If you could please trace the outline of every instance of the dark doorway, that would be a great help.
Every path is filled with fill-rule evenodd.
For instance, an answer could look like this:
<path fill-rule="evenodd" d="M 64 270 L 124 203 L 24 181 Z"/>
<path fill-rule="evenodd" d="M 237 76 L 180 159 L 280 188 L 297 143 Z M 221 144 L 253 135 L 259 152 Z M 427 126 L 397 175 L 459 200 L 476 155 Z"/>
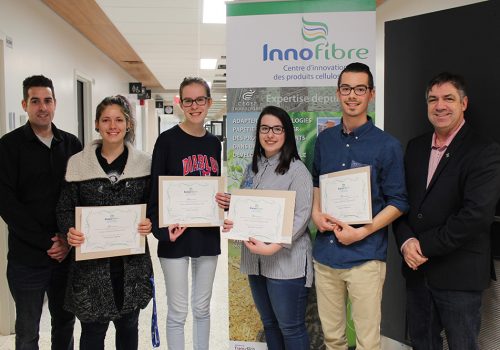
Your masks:
<path fill-rule="evenodd" d="M 83 145 L 85 145 L 85 124 L 84 101 L 84 82 L 77 80 L 77 109 L 78 131 L 78 137 L 82 144 Z"/>
<path fill-rule="evenodd" d="M 500 121 L 497 103 L 500 102 L 500 69 L 498 69 L 500 48 L 500 1 L 487 1 L 475 4 L 408 18 L 387 22 L 385 26 L 385 112 L 384 120 L 385 130 L 399 139 L 405 148 L 409 139 L 432 129 L 427 119 L 425 89 L 427 82 L 435 75 L 443 71 L 450 71 L 464 76 L 468 86 L 469 105 L 465 115 L 466 121 L 476 129 L 500 142 Z M 401 258 L 391 235 L 389 247 L 387 272 L 382 309 L 382 334 L 390 338 L 407 343 L 405 315 L 405 283 L 400 271 Z"/>

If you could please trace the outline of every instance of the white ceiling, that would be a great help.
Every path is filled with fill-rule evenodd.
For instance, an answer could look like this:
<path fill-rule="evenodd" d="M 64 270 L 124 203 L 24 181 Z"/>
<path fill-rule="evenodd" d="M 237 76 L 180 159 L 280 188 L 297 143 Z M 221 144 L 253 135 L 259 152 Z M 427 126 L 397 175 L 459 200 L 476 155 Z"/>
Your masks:
<path fill-rule="evenodd" d="M 225 43 L 226 39 L 225 24 L 202 24 L 203 0 L 96 0 L 97 3 L 155 76 L 163 87 L 171 94 L 177 93 L 178 87 L 183 78 L 187 76 L 200 76 L 212 83 L 212 93 L 214 100 L 211 116 L 225 113 L 225 69 L 203 70 L 199 68 L 200 58 L 216 58 L 218 65 L 225 65 Z"/>
<path fill-rule="evenodd" d="M 213 105 L 208 114 L 208 119 L 221 119 L 226 113 L 226 61 L 225 56 L 226 24 L 202 24 L 203 10 L 203 0 L 42 0 L 90 40 L 105 53 L 139 81 L 151 83 L 153 98 L 160 98 L 170 103 L 178 93 L 178 86 L 185 76 L 200 76 L 212 84 Z M 217 66 L 222 69 L 202 70 L 199 66 L 201 57 L 217 59 Z M 233 0 L 237 2 L 257 2 L 270 0 Z M 183 114 L 174 103 L 175 114 Z M 109 26 L 110 20 L 119 33 Z M 376 0 L 377 6 L 385 0 Z M 217 0 L 204 0 L 209 3 Z"/>

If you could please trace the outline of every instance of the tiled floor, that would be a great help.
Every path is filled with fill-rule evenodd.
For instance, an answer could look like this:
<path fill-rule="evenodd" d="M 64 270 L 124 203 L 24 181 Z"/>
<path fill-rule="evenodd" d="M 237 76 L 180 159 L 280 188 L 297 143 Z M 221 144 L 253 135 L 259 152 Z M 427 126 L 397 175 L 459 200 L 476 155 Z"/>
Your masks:
<path fill-rule="evenodd" d="M 227 240 L 222 240 L 222 253 L 218 261 L 218 265 L 214 285 L 213 295 L 211 305 L 211 328 L 210 349 L 219 350 L 228 349 L 228 302 L 227 257 Z M 165 333 L 166 315 L 166 301 L 163 274 L 156 254 L 157 240 L 150 235 L 149 240 L 155 276 L 158 316 L 161 345 L 159 349 L 167 349 Z M 139 349 L 152 349 L 151 343 L 150 328 L 151 324 L 152 302 L 146 309 L 142 310 L 140 315 L 139 336 Z M 49 312 L 45 306 L 42 317 L 40 335 L 40 350 L 50 350 L 50 321 Z M 0 350 L 15 350 L 14 334 L 10 336 L 0 336 Z M 192 349 L 192 339 L 191 335 L 192 323 L 192 319 L 189 314 L 185 327 L 186 343 L 186 349 Z M 110 325 L 106 339 L 106 349 L 114 349 L 114 327 Z M 78 321 L 75 330 L 75 344 L 78 344 L 80 329 Z"/>
<path fill-rule="evenodd" d="M 214 285 L 214 289 L 211 306 L 211 327 L 210 350 L 225 350 L 229 348 L 228 341 L 228 303 L 227 240 L 222 240 L 222 253 L 219 259 Z M 167 349 L 165 334 L 166 312 L 166 301 L 163 275 L 156 253 L 157 240 L 150 235 L 149 242 L 153 258 L 152 258 L 155 276 L 157 299 L 157 307 L 158 313 L 161 344 L 160 349 Z M 140 332 L 139 349 L 143 350 L 148 349 L 152 349 L 150 333 L 152 302 L 146 309 L 141 311 L 139 330 Z M 46 306 L 42 316 L 40 336 L 40 350 L 50 350 L 50 319 Z M 382 344 L 382 350 L 410 350 L 412 349 L 387 338 L 383 337 Z M 14 335 L 9 336 L 0 336 L 0 350 L 14 350 Z M 185 328 L 186 332 L 186 350 L 192 349 L 192 339 L 191 334 L 192 320 L 189 314 Z M 115 348 L 114 343 L 114 328 L 111 324 L 106 339 L 106 349 L 111 350 Z M 75 330 L 75 345 L 79 341 L 80 328 L 78 321 Z M 74 347 L 78 350 L 78 345 Z"/>

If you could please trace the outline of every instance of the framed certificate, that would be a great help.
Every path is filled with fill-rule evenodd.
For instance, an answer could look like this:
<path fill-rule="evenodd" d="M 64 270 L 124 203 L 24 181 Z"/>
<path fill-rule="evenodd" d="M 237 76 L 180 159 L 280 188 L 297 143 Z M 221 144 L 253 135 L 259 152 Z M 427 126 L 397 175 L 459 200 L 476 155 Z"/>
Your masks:
<path fill-rule="evenodd" d="M 357 168 L 325 174 L 320 176 L 321 211 L 330 215 L 348 224 L 363 224 L 372 222 L 372 212 L 370 170 L 369 166 Z"/>
<path fill-rule="evenodd" d="M 231 195 L 231 201 L 228 215 L 228 219 L 233 221 L 234 225 L 232 229 L 229 233 L 223 235 L 225 238 L 237 240 L 247 240 L 251 237 L 267 243 L 291 243 L 292 239 L 295 202 L 296 191 L 280 191 L 266 190 L 244 189 L 236 189 Z"/>
<path fill-rule="evenodd" d="M 224 219 L 224 210 L 220 208 L 215 200 L 215 196 L 217 192 L 224 192 L 224 177 L 202 176 L 159 176 L 159 227 L 166 227 L 172 224 L 178 224 L 189 227 L 200 227 L 221 226 Z"/>
<path fill-rule="evenodd" d="M 135 254 L 140 254 L 145 252 L 145 237 L 140 235 L 138 231 L 139 223 L 145 219 L 146 215 L 146 204 L 138 204 L 136 205 L 110 206 L 88 207 L 76 207 L 75 214 L 76 229 L 84 233 L 85 237 L 85 241 L 81 246 L 76 248 L 75 258 L 77 261 Z"/>

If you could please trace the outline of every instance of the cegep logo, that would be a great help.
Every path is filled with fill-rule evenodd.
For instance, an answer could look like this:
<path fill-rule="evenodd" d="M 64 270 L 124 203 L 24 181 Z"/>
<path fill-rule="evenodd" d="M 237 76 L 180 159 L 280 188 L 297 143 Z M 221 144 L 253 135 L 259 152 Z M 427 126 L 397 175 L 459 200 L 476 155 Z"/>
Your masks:
<path fill-rule="evenodd" d="M 242 99 L 246 101 L 251 101 L 256 91 L 251 89 L 242 94 Z"/>
<path fill-rule="evenodd" d="M 301 60 L 307 61 L 312 60 L 329 60 L 352 59 L 357 59 L 364 60 L 368 58 L 369 49 L 365 48 L 344 48 L 340 47 L 335 43 L 330 44 L 328 40 L 328 35 L 329 31 L 326 23 L 307 21 L 302 16 L 302 36 L 305 41 L 313 43 L 318 42 L 311 48 L 306 47 L 301 49 L 293 48 L 287 48 L 283 49 L 277 48 L 271 48 L 268 43 L 264 43 L 262 50 L 262 57 L 263 61 L 288 61 L 292 60 L 296 61 Z"/>

